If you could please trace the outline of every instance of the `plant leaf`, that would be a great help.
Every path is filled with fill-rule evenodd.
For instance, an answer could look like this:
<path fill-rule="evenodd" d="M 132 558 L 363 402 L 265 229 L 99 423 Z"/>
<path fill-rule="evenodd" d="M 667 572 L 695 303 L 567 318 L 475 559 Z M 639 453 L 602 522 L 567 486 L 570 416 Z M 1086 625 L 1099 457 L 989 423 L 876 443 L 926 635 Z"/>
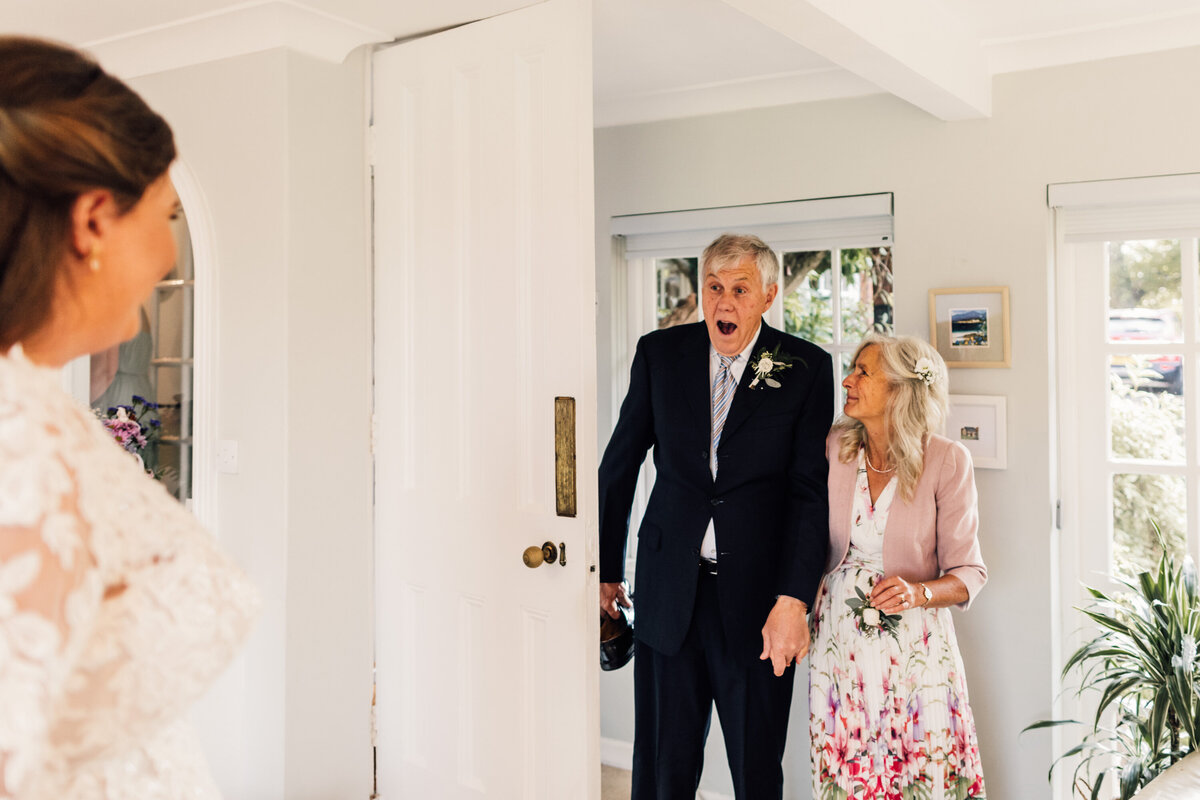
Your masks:
<path fill-rule="evenodd" d="M 1072 724 L 1081 724 L 1079 721 L 1070 719 L 1062 719 L 1058 720 L 1041 720 L 1031 724 L 1022 729 L 1019 735 L 1030 731 Z"/>
<path fill-rule="evenodd" d="M 1120 794 L 1121 800 L 1130 800 L 1139 787 L 1141 783 L 1142 771 L 1142 759 L 1139 757 L 1132 760 L 1122 771 L 1120 777 Z"/>

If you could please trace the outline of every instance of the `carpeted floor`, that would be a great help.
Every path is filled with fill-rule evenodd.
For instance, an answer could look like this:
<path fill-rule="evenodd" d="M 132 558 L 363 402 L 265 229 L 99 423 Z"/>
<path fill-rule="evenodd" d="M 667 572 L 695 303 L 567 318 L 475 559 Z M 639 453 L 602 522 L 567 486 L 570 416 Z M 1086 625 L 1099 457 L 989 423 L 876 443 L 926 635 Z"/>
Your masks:
<path fill-rule="evenodd" d="M 602 765 L 602 791 L 601 800 L 629 800 L 631 788 L 631 772 L 607 765 Z"/>

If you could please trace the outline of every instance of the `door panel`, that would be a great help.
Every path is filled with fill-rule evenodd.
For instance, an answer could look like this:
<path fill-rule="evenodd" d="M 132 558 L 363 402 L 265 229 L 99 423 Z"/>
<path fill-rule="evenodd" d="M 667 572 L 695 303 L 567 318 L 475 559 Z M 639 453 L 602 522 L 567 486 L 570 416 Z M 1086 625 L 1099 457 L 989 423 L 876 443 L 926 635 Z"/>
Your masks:
<path fill-rule="evenodd" d="M 374 58 L 376 314 L 376 602 L 378 787 L 382 798 L 592 798 L 599 792 L 596 575 L 590 571 L 596 549 L 595 308 L 592 185 L 590 6 L 576 0 L 555 1 L 379 51 Z M 554 397 L 576 397 L 577 518 L 556 516 Z M 566 544 L 566 562 L 527 568 L 521 551 L 547 541 Z"/>

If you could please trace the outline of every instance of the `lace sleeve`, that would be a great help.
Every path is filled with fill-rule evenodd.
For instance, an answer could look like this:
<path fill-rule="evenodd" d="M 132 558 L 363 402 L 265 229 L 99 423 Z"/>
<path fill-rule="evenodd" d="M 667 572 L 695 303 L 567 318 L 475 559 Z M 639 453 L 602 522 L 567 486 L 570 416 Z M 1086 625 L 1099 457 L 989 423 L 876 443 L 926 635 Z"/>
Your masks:
<path fill-rule="evenodd" d="M 86 546 L 87 527 L 78 511 L 77 494 L 70 470 L 58 459 L 6 458 L 0 471 L 0 797 L 20 798 L 39 773 L 48 754 L 47 746 L 53 705 L 61 694 L 73 653 L 94 616 L 102 593 L 95 563 Z"/>
<path fill-rule="evenodd" d="M 257 593 L 241 571 L 216 548 L 211 538 L 180 505 L 159 490 L 162 500 L 156 509 L 169 538 L 160 554 L 142 563 L 125 566 L 119 591 L 106 594 L 68 679 L 49 734 L 52 747 L 68 770 L 131 750 L 180 717 L 229 663 L 247 634 L 257 611 Z"/>
<path fill-rule="evenodd" d="M 32 365 L 16 345 L 0 361 L 0 800 L 14 800 L 217 797 L 198 749 L 182 723 L 187 709 L 228 664 L 246 637 L 258 607 L 257 591 L 192 515 L 119 446 L 89 412 L 61 390 L 58 372 Z"/>

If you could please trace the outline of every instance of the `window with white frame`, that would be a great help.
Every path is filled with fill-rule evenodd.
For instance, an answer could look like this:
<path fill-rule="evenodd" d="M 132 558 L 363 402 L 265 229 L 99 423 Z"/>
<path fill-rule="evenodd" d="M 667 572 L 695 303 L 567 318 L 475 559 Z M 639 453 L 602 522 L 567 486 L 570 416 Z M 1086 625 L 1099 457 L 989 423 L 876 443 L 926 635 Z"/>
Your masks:
<path fill-rule="evenodd" d="M 835 407 L 839 407 L 840 381 L 849 370 L 849 359 L 862 337 L 871 330 L 891 332 L 893 323 L 892 290 L 893 198 L 891 193 L 614 217 L 611 230 L 614 237 L 614 277 L 613 408 L 619 408 L 627 387 L 628 371 L 638 338 L 652 330 L 701 321 L 699 258 L 706 245 L 725 232 L 757 235 L 775 250 L 781 266 L 779 295 L 764 317 L 769 325 L 818 344 L 833 355 L 835 375 Z M 647 458 L 634 507 L 630 528 L 635 530 L 653 479 L 653 465 Z"/>
<path fill-rule="evenodd" d="M 193 398 L 195 281 L 190 233 L 185 215 L 181 211 L 171 223 L 177 244 L 177 261 L 171 272 L 158 282 L 141 308 L 141 327 L 135 338 L 89 357 L 90 404 L 98 415 L 110 421 L 130 419 L 141 431 L 130 435 L 114 424 L 111 429 L 123 446 L 139 458 L 148 472 L 165 485 L 168 491 L 186 505 L 193 498 Z"/>
<path fill-rule="evenodd" d="M 1058 335 L 1060 460 L 1065 530 L 1070 532 L 1070 550 L 1064 553 L 1065 609 L 1076 605 L 1079 582 L 1103 585 L 1116 578 L 1130 579 L 1156 562 L 1160 549 L 1152 524 L 1160 526 L 1168 546 L 1179 554 L 1196 551 L 1200 523 L 1200 441 L 1196 422 L 1197 370 L 1200 346 L 1198 238 L 1200 234 L 1200 175 L 1052 185 L 1049 198 L 1055 214 L 1059 321 Z"/>
<path fill-rule="evenodd" d="M 838 381 L 848 373 L 852 354 L 857 345 L 866 334 L 873 331 L 891 333 L 893 323 L 892 286 L 892 249 L 889 244 L 870 247 L 838 247 L 781 253 L 781 280 L 780 297 L 784 331 L 821 345 L 833 355 Z"/>
<path fill-rule="evenodd" d="M 775 250 L 781 265 L 779 297 L 765 317 L 768 324 L 818 344 L 834 355 L 838 382 L 848 367 L 849 354 L 867 332 L 892 330 L 892 197 L 891 193 L 615 217 L 611 229 L 617 240 L 617 319 L 614 363 L 618 374 L 626 371 L 638 337 L 652 330 L 701 320 L 699 259 L 704 248 L 723 232 L 756 234 Z M 613 389 L 618 405 L 625 387 L 620 384 Z"/>
<path fill-rule="evenodd" d="M 1058 667 L 1090 635 L 1078 610 L 1092 600 L 1084 585 L 1110 592 L 1156 563 L 1163 551 L 1153 526 L 1160 527 L 1166 547 L 1178 555 L 1197 554 L 1200 526 L 1200 427 L 1197 423 L 1200 367 L 1200 175 L 1171 176 L 1049 186 L 1048 200 L 1054 214 L 1055 254 L 1058 491 L 1061 510 L 1055 616 Z M 1092 719 L 1097 697 L 1056 691 L 1056 718 Z M 1067 769 L 1057 776 L 1056 797 L 1071 795 Z"/>

